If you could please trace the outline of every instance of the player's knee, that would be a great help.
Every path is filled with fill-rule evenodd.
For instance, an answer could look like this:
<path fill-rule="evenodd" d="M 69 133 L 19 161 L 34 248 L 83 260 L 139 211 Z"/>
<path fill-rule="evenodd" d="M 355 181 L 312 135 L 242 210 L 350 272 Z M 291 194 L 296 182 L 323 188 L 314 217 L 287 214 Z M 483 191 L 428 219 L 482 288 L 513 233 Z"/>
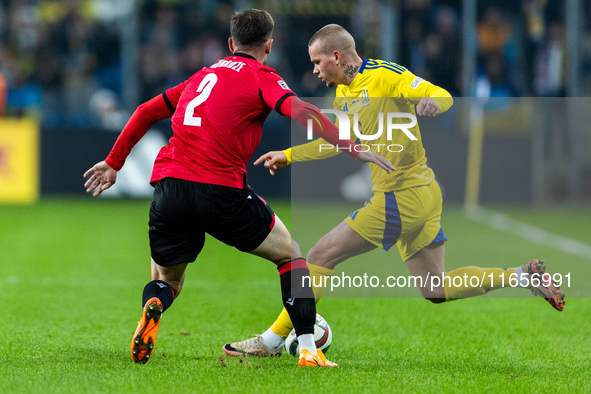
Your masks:
<path fill-rule="evenodd" d="M 435 304 L 437 304 L 442 303 L 446 301 L 445 296 L 444 289 L 442 288 L 436 288 L 432 289 L 423 287 L 425 288 L 420 288 L 420 291 L 423 298 Z"/>
<path fill-rule="evenodd" d="M 307 261 L 312 264 L 315 265 L 320 266 L 324 266 L 325 259 L 323 259 L 323 254 L 326 250 L 317 245 L 313 247 L 312 247 L 308 253 L 307 257 Z"/>

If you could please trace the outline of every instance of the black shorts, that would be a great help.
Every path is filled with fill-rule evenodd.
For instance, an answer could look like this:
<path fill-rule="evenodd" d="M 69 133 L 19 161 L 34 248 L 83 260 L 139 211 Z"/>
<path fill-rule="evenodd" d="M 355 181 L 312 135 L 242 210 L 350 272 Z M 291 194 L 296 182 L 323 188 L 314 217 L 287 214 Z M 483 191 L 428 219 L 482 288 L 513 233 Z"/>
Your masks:
<path fill-rule="evenodd" d="M 172 178 L 165 178 L 155 185 L 154 200 L 151 204 L 149 218 L 149 235 L 152 258 L 158 265 L 169 266 L 196 261 L 195 260 L 205 244 L 205 232 L 228 245 L 233 246 L 241 251 L 249 252 L 257 248 L 269 234 L 275 223 L 275 215 L 267 203 L 249 188 L 244 189 L 194 182 Z"/>

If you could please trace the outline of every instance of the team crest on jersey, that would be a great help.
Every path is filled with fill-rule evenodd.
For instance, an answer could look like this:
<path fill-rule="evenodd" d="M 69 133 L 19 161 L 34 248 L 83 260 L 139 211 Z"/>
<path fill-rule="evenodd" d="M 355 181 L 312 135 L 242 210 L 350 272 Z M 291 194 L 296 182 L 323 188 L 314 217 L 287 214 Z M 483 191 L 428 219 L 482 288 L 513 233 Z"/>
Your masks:
<path fill-rule="evenodd" d="M 418 77 L 413 80 L 413 81 L 410 85 L 411 88 L 416 89 L 420 83 L 424 81 L 424 79 L 419 77 Z"/>
<path fill-rule="evenodd" d="M 368 89 L 363 89 L 361 93 L 362 97 L 361 96 L 362 102 L 363 107 L 364 107 L 370 104 L 368 103 L 370 102 Z"/>
<path fill-rule="evenodd" d="M 280 81 L 277 81 L 279 85 L 280 85 L 282 89 L 286 90 L 290 90 L 288 86 L 283 80 L 278 80 Z"/>

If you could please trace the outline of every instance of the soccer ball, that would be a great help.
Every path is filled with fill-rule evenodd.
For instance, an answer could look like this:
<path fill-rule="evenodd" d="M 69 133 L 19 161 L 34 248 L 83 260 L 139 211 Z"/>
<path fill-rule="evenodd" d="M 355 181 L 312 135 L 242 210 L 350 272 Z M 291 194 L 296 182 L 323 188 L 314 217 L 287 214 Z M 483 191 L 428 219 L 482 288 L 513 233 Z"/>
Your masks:
<path fill-rule="evenodd" d="M 330 327 L 324 318 L 318 314 L 316 314 L 316 321 L 314 327 L 314 338 L 316 345 L 316 347 L 326 353 L 331 345 L 332 339 L 332 332 Z M 288 354 L 292 356 L 299 356 L 299 345 L 295 330 L 293 329 L 286 339 L 285 344 L 285 349 Z"/>

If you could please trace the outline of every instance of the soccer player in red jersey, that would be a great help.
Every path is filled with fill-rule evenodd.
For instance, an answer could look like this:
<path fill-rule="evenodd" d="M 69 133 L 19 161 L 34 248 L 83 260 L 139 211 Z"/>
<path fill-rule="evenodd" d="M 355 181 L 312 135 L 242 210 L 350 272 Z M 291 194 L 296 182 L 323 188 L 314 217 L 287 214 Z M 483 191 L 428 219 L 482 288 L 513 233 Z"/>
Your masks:
<path fill-rule="evenodd" d="M 246 175 L 246 165 L 260 141 L 263 123 L 272 109 L 305 125 L 308 119 L 315 117 L 314 132 L 328 141 L 345 147 L 346 153 L 360 161 L 376 163 L 388 172 L 395 169 L 388 161 L 378 155 L 365 151 L 349 140 L 338 140 L 338 128 L 315 107 L 299 100 L 273 68 L 264 65 L 272 45 L 273 20 L 267 12 L 251 9 L 232 16 L 229 46 L 233 55 L 199 71 L 186 81 L 139 106 L 131 117 L 105 161 L 99 162 L 85 173 L 87 191 L 96 197 L 115 183 L 117 174 L 132 148 L 153 124 L 171 116 L 174 135 L 156 158 L 150 183 L 156 188 L 150 210 L 149 229 L 152 281 L 145 286 L 143 294 L 143 313 L 131 343 L 132 360 L 137 363 L 146 363 L 152 353 L 161 316 L 181 291 L 188 263 L 193 262 L 204 246 L 206 232 L 225 243 L 238 249 L 264 258 L 276 264 L 280 275 L 283 303 L 295 327 L 301 350 L 299 366 L 335 366 L 316 348 L 313 337 L 316 310 L 312 289 L 301 286 L 301 277 L 310 275 L 298 244 L 294 242 L 285 226 L 266 203 L 248 187 Z"/>

